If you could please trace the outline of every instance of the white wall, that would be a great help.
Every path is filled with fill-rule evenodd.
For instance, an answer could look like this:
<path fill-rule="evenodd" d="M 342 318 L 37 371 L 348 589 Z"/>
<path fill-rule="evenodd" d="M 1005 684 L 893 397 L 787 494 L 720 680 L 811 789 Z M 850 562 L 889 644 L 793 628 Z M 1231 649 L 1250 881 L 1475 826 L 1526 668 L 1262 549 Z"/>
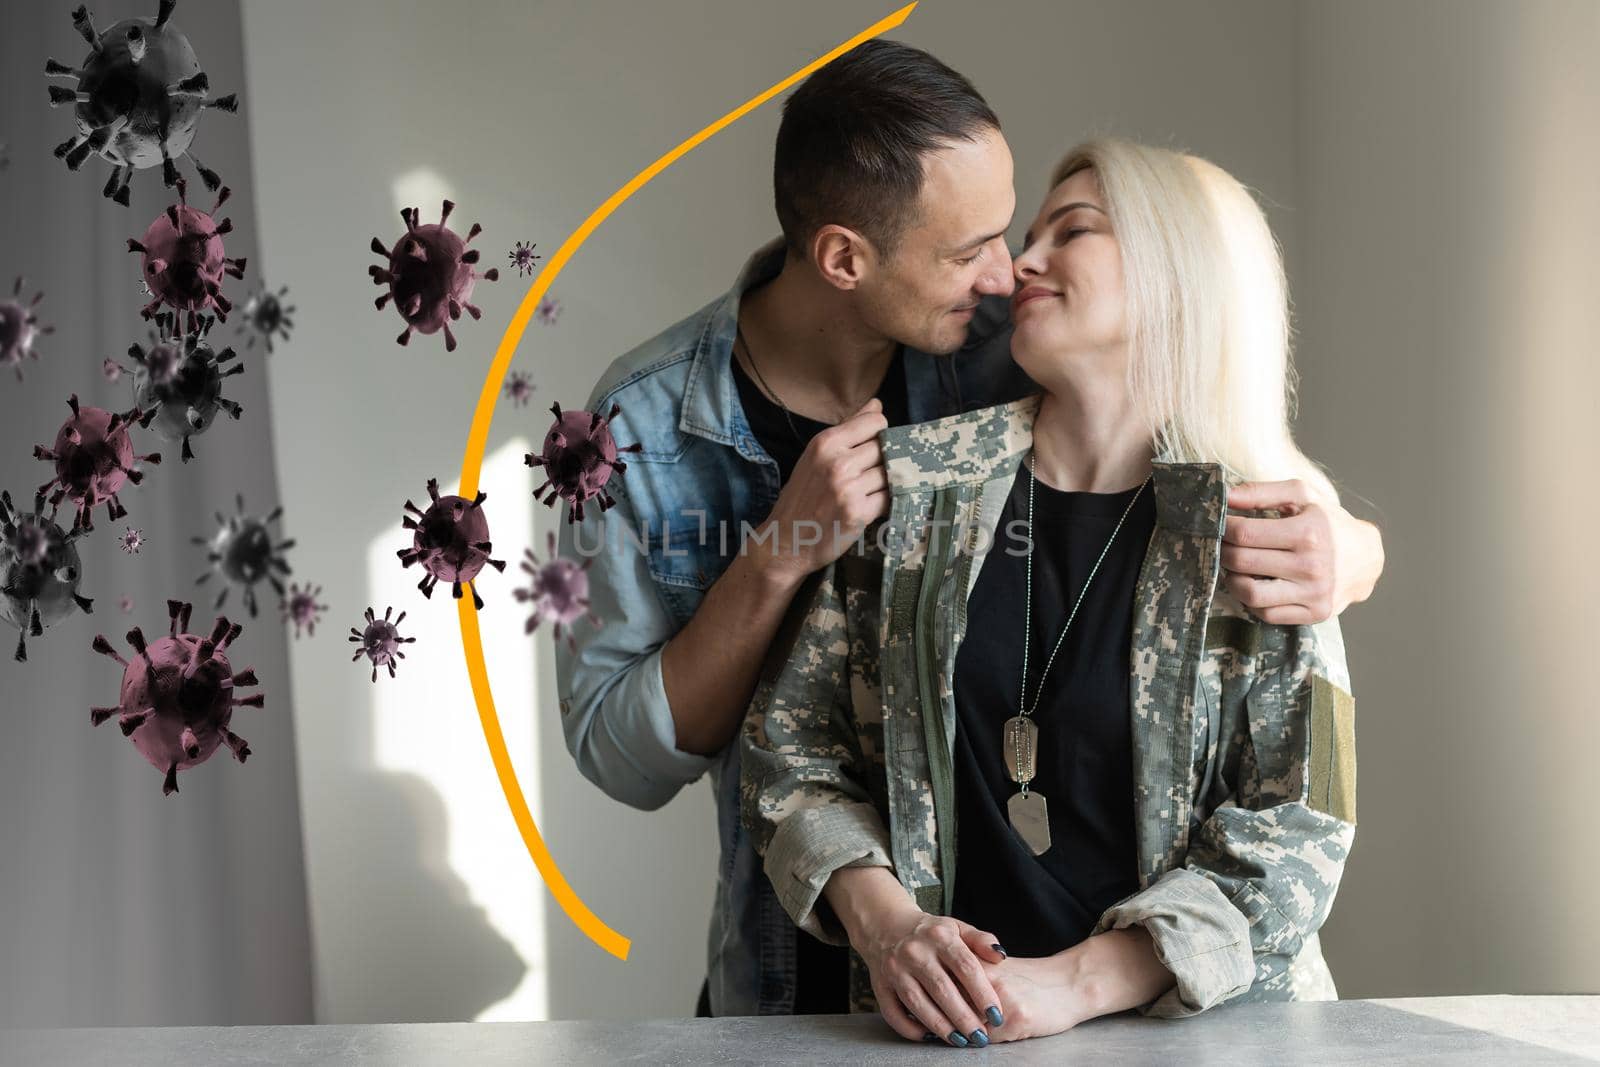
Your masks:
<path fill-rule="evenodd" d="M 400 505 L 431 476 L 454 479 L 482 375 L 525 283 L 512 276 L 478 289 L 485 321 L 462 325 L 462 348 L 447 357 L 438 338 L 394 346 L 399 318 L 372 310 L 367 239 L 399 232 L 395 180 L 421 167 L 436 173 L 459 205 L 456 222 L 482 221 L 486 262 L 500 261 L 515 239 L 533 239 L 547 253 L 626 179 L 690 133 L 890 11 L 892 4 L 759 2 L 585 3 L 245 0 L 249 83 L 265 274 L 294 286 L 299 334 L 274 360 L 277 459 L 298 546 L 297 570 L 324 584 L 331 632 L 340 632 L 381 596 L 359 564 L 374 543 L 399 540 Z M 459 793 L 459 777 L 399 772 L 375 755 L 379 734 L 398 728 L 340 639 L 295 644 L 293 660 L 320 1021 L 461 1018 L 537 1011 L 543 973 L 549 1016 L 662 1016 L 690 1012 L 702 973 L 715 855 L 710 793 L 702 783 L 656 814 L 636 813 L 608 800 L 575 772 L 560 737 L 547 638 L 489 662 L 503 720 L 528 725 L 528 743 L 514 751 L 535 816 L 568 880 L 604 920 L 634 939 L 632 960 L 622 965 L 591 946 L 534 883 L 524 906 L 543 910 L 544 958 L 521 956 L 515 926 L 537 927 L 489 900 L 498 878 L 520 877 L 531 867 L 502 804 Z M 1117 132 L 1203 150 L 1283 204 L 1294 198 L 1293 9 L 1264 0 L 1204 5 L 1011 3 L 988 15 L 969 5 L 925 0 L 897 37 L 930 49 L 973 78 L 999 111 L 1017 156 L 1020 237 L 1055 159 L 1086 131 Z M 550 400 L 578 405 L 609 360 L 724 290 L 749 251 L 777 231 L 770 207 L 771 144 L 780 112 L 774 103 L 720 134 L 637 195 L 587 242 L 555 287 L 566 309 L 556 328 L 531 327 L 514 367 L 531 371 L 540 389 L 528 410 L 498 407 L 489 447 L 544 432 Z M 462 670 L 451 605 L 400 586 L 402 604 L 440 630 L 377 689 L 429 682 L 438 702 L 399 727 L 449 739 L 458 760 L 478 751 L 477 776 L 491 774 L 469 690 L 442 680 Z M 509 529 L 517 509 L 532 513 L 540 546 L 553 514 L 486 477 L 491 520 Z M 464 826 L 503 863 L 499 875 L 465 874 L 450 858 Z M 517 675 L 534 678 L 537 698 L 515 707 L 502 696 Z M 513 578 L 490 574 L 481 585 L 492 606 L 507 599 Z M 1297 219 L 1274 209 L 1274 220 L 1292 248 Z M 514 611 L 493 623 L 521 642 Z M 496 550 L 513 561 L 523 547 L 496 536 Z M 456 936 L 431 936 L 430 916 Z M 413 833 L 421 809 L 432 834 Z"/>

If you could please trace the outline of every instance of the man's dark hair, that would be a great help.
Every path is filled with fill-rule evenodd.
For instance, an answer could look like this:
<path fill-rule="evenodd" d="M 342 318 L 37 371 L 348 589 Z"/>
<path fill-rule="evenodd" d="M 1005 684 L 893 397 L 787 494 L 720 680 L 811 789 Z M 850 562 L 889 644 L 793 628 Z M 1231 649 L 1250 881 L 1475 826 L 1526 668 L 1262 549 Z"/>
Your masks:
<path fill-rule="evenodd" d="M 989 129 L 1000 130 L 999 120 L 972 83 L 925 51 L 897 42 L 875 39 L 860 45 L 810 76 L 785 103 L 776 143 L 774 170 L 775 208 L 790 254 L 804 259 L 810 239 L 824 224 L 844 225 L 861 233 L 887 258 L 908 226 L 916 221 L 923 178 L 923 156 L 962 140 L 973 141 Z"/>

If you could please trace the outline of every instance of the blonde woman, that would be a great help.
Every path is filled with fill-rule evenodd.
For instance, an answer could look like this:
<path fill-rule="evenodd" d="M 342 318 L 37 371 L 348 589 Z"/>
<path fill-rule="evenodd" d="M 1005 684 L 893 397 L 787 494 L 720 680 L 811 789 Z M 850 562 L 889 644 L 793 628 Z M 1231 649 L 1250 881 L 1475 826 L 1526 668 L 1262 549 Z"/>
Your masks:
<path fill-rule="evenodd" d="M 1217 580 L 1230 484 L 1296 478 L 1329 505 L 1337 499 L 1330 482 L 1290 437 L 1287 302 L 1278 248 L 1250 193 L 1210 162 L 1110 139 L 1079 146 L 1061 162 L 1015 266 L 1013 357 L 1045 392 L 1029 399 L 881 434 L 892 502 L 888 523 L 818 576 L 803 612 L 776 644 L 743 729 L 743 812 L 780 901 L 805 931 L 853 950 L 855 1003 L 877 1008 L 900 1035 L 965 1046 L 1058 1033 L 1089 1017 L 1134 1008 L 1166 1017 L 1193 1014 L 1230 1000 L 1327 999 L 1337 995 L 1317 944 L 1355 834 L 1353 708 L 1338 622 L 1280 626 L 1253 619 Z"/>

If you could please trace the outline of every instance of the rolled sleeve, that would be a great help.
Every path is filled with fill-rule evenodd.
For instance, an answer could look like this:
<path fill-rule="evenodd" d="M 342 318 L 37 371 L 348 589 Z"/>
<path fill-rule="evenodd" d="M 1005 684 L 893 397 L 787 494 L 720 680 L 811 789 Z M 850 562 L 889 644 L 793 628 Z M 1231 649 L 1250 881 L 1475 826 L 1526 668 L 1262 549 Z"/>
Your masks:
<path fill-rule="evenodd" d="M 820 897 L 831 875 L 839 869 L 869 866 L 892 867 L 887 834 L 878 813 L 870 803 L 831 803 L 820 807 L 802 808 L 779 823 L 765 855 L 765 869 L 781 904 L 800 928 L 830 944 L 848 945 L 846 931 Z"/>

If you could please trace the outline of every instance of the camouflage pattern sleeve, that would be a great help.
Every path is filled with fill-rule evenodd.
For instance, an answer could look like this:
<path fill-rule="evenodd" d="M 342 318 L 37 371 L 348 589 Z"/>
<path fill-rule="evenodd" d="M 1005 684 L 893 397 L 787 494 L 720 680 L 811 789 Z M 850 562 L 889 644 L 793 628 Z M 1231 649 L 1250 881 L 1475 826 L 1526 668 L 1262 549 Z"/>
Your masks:
<path fill-rule="evenodd" d="M 1190 838 L 1184 863 L 1105 912 L 1095 932 L 1138 924 L 1149 930 L 1161 960 L 1177 976 L 1176 986 L 1142 1011 L 1166 1018 L 1193 1015 L 1226 1000 L 1333 999 L 1337 997 L 1316 936 L 1330 911 L 1355 834 L 1354 710 L 1337 619 L 1313 626 L 1286 627 L 1257 624 L 1253 640 L 1261 654 L 1245 658 L 1253 669 L 1222 673 L 1220 766 L 1227 777 L 1226 798 L 1212 809 Z"/>

